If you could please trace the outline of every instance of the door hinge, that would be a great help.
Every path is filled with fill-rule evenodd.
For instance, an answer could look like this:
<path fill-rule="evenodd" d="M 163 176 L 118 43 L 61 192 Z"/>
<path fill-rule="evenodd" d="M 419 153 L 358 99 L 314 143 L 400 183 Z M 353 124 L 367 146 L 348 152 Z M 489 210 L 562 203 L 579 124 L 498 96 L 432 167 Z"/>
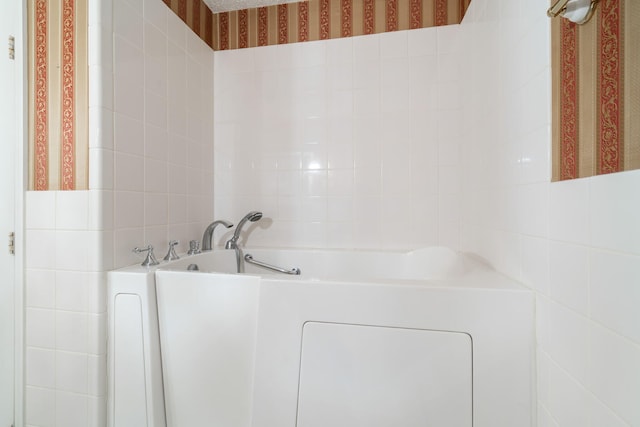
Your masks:
<path fill-rule="evenodd" d="M 15 253 L 15 234 L 14 232 L 10 232 L 8 238 L 9 236 L 8 250 L 9 248 L 9 254 L 14 255 Z"/>
<path fill-rule="evenodd" d="M 8 47 L 9 59 L 14 60 L 15 58 L 15 39 L 13 36 L 9 36 L 8 43 Z"/>

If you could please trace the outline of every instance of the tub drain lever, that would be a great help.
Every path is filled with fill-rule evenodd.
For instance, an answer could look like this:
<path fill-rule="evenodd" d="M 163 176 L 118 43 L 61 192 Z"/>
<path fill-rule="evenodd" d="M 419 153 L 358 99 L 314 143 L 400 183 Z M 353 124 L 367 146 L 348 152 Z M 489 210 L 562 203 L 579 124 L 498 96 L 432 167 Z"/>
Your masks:
<path fill-rule="evenodd" d="M 300 275 L 302 271 L 298 268 L 293 268 L 289 270 L 275 266 L 270 264 L 255 260 L 251 254 L 247 254 L 244 256 L 244 260 L 249 263 L 269 270 L 286 274 L 295 275 Z"/>

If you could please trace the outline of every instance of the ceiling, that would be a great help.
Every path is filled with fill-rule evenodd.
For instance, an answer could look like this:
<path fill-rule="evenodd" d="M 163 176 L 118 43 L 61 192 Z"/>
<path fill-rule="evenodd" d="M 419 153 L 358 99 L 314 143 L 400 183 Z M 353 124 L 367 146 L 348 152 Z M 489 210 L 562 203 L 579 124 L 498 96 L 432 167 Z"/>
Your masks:
<path fill-rule="evenodd" d="M 300 0 L 204 0 L 213 13 L 245 9 L 273 5 L 278 4 L 298 2 Z"/>

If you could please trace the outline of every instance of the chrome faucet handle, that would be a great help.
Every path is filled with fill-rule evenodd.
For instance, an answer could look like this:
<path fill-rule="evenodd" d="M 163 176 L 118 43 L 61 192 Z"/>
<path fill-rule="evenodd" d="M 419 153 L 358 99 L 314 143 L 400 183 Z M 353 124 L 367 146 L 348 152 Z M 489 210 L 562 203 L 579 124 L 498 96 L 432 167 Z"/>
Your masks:
<path fill-rule="evenodd" d="M 189 243 L 189 251 L 186 253 L 189 255 L 200 254 L 201 252 L 200 246 L 200 242 L 196 240 L 191 240 Z"/>
<path fill-rule="evenodd" d="M 147 252 L 147 253 L 145 260 L 140 265 L 145 267 L 158 265 L 159 263 L 155 257 L 153 251 L 153 246 L 149 244 L 146 248 L 142 248 L 136 247 L 132 250 L 134 253 L 138 253 Z"/>
<path fill-rule="evenodd" d="M 180 258 L 176 253 L 175 250 L 175 246 L 179 244 L 179 241 L 175 240 L 171 240 L 169 243 L 169 248 L 167 253 L 163 260 L 166 261 L 176 260 Z"/>

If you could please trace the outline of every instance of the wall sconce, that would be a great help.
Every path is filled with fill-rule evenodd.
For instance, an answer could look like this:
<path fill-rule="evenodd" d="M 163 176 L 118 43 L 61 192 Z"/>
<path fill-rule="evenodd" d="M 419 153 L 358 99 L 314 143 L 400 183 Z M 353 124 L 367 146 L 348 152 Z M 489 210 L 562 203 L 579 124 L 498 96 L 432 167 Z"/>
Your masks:
<path fill-rule="evenodd" d="M 547 14 L 550 18 L 554 18 L 558 16 L 561 16 L 577 24 L 584 24 L 590 20 L 594 13 L 599 0 L 558 0 L 555 4 L 548 9 Z"/>

